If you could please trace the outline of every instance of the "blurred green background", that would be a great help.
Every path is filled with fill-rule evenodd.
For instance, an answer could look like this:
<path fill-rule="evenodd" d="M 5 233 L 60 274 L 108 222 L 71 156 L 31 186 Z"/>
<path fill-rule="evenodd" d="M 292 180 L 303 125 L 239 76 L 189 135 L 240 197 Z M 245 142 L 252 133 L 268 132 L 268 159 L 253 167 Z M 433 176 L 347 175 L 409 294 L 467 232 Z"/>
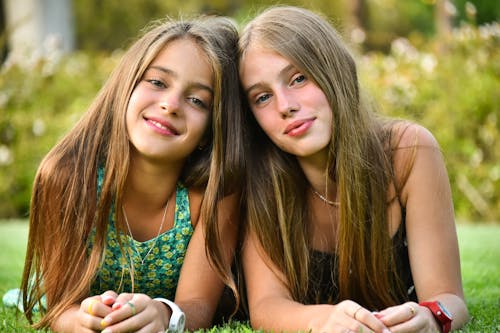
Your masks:
<path fill-rule="evenodd" d="M 321 12 L 338 28 L 349 42 L 357 57 L 362 83 L 378 105 L 381 113 L 417 121 L 431 130 L 439 141 L 446 160 L 452 186 L 457 219 L 472 223 L 500 221 L 500 76 L 500 1 L 482 0 L 406 0 L 318 0 L 298 1 L 279 1 L 279 3 L 298 5 Z M 24 61 L 7 57 L 2 64 L 0 75 L 0 219 L 27 217 L 33 178 L 41 159 L 62 135 L 72 126 L 85 110 L 117 62 L 122 52 L 150 21 L 168 15 L 176 17 L 202 13 L 228 15 L 242 26 L 261 8 L 277 1 L 214 0 L 210 1 L 194 0 L 175 1 L 155 0 L 73 0 L 71 4 L 75 28 L 76 50 L 63 56 L 56 51 Z M 1 36 L 0 43 L 5 43 L 6 36 Z"/>

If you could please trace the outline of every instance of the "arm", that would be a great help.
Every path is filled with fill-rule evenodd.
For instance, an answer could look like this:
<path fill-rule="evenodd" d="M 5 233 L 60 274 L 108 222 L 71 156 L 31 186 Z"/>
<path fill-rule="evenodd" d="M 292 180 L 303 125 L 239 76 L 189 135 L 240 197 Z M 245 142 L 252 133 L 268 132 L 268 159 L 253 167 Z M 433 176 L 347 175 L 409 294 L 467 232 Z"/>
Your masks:
<path fill-rule="evenodd" d="M 401 201 L 406 208 L 406 223 L 408 247 L 411 269 L 419 302 L 434 300 L 439 300 L 451 313 L 453 317 L 452 328 L 458 328 L 464 325 L 468 319 L 468 314 L 464 299 L 461 277 L 459 252 L 449 180 L 441 153 L 438 144 L 430 132 L 418 125 L 410 125 L 402 136 L 400 146 L 395 155 L 395 168 L 397 176 L 402 174 L 405 163 L 410 153 L 408 149 L 400 149 L 404 147 L 411 147 L 417 139 L 418 146 L 413 166 L 407 181 L 402 190 Z M 426 308 L 412 303 L 416 311 L 414 319 L 407 322 L 407 330 L 413 331 L 425 324 L 434 331 L 438 326 L 430 311 Z M 393 332 L 406 332 L 403 324 L 398 326 L 398 320 L 394 320 L 389 316 L 382 320 L 390 327 Z M 381 311 L 381 315 L 389 314 L 391 310 Z"/>
<path fill-rule="evenodd" d="M 188 247 L 182 268 L 176 293 L 175 302 L 186 313 L 186 329 L 193 330 L 201 328 L 206 328 L 210 326 L 224 286 L 216 271 L 210 266 L 209 260 L 205 251 L 204 221 L 201 220 L 197 225 Z M 226 263 L 231 263 L 233 257 L 237 239 L 238 224 L 239 218 L 237 206 L 239 198 L 237 194 L 233 194 L 226 197 L 218 204 L 219 228 L 221 238 L 224 242 L 224 254 Z"/>
<path fill-rule="evenodd" d="M 243 252 L 243 261 L 252 328 L 268 331 L 284 331 L 345 332 L 349 330 L 355 332 L 372 332 L 384 332 L 385 326 L 368 310 L 351 301 L 344 301 L 336 305 L 304 305 L 293 300 L 286 286 L 282 282 L 284 277 L 276 275 L 277 269 L 272 267 L 270 261 L 259 246 L 255 235 L 251 231 L 246 237 Z"/>

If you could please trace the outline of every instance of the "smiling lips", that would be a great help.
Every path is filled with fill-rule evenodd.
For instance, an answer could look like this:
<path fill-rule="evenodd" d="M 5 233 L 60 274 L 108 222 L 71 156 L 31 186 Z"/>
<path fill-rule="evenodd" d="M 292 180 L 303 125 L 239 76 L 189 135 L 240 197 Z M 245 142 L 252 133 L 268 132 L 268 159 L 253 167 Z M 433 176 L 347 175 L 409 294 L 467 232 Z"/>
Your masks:
<path fill-rule="evenodd" d="M 156 132 L 163 135 L 169 136 L 178 135 L 178 132 L 176 128 L 169 123 L 163 120 L 154 118 L 144 118 L 144 119 L 149 126 Z"/>
<path fill-rule="evenodd" d="M 312 118 L 297 120 L 288 125 L 285 129 L 284 134 L 291 136 L 299 136 L 304 134 L 311 127 L 313 123 L 316 118 L 312 116 Z"/>

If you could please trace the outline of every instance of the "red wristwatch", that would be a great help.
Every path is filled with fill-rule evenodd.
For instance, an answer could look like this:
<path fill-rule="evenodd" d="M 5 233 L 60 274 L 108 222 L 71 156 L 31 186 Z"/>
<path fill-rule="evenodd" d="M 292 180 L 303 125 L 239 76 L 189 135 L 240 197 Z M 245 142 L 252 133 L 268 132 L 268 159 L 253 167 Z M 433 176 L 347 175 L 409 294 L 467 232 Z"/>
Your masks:
<path fill-rule="evenodd" d="M 447 333 L 451 331 L 452 316 L 442 304 L 438 301 L 433 301 L 429 302 L 422 302 L 418 304 L 421 306 L 427 307 L 432 313 L 434 317 L 440 325 L 443 333 Z"/>

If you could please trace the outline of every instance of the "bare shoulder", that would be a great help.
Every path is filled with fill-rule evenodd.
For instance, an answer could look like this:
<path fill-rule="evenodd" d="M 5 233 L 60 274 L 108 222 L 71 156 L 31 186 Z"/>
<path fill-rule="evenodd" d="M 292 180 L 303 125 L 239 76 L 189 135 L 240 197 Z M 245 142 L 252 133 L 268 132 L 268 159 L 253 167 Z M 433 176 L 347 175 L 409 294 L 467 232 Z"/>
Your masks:
<path fill-rule="evenodd" d="M 237 193 L 232 193 L 225 196 L 217 203 L 217 208 L 219 212 L 219 217 L 223 220 L 219 221 L 223 224 L 225 222 L 234 222 L 238 220 L 239 216 L 238 204 L 240 197 L 240 192 L 235 192 Z M 189 198 L 191 221 L 194 229 L 200 219 L 202 203 L 205 195 L 205 188 L 195 187 L 197 188 L 189 188 L 188 192 Z"/>
<path fill-rule="evenodd" d="M 191 223 L 194 229 L 198 223 L 199 217 L 200 217 L 201 205 L 203 200 L 204 194 L 204 189 L 202 188 L 196 187 L 192 187 L 188 189 L 189 203 L 191 222 Z"/>
<path fill-rule="evenodd" d="M 430 155 L 436 155 L 441 156 L 441 153 L 439 145 L 436 139 L 430 131 L 421 125 L 407 121 L 397 123 L 391 128 L 392 134 L 392 142 L 393 166 L 397 178 L 404 183 L 406 179 L 417 162 L 421 159 L 430 157 Z"/>
<path fill-rule="evenodd" d="M 397 143 L 395 148 L 426 147 L 430 147 L 439 148 L 439 144 L 434 136 L 428 129 L 421 125 L 406 121 L 404 122 L 400 122 L 396 124 L 392 127 L 392 131 Z"/>
<path fill-rule="evenodd" d="M 392 143 L 393 165 L 397 185 L 403 202 L 405 202 L 410 191 L 415 183 L 421 183 L 423 178 L 434 177 L 435 172 L 444 168 L 444 160 L 438 142 L 432 133 L 428 129 L 421 125 L 410 122 L 401 122 L 395 124 L 392 128 L 392 137 L 394 138 Z"/>
<path fill-rule="evenodd" d="M 437 141 L 433 134 L 428 129 L 421 125 L 411 122 L 406 121 L 396 123 L 392 128 L 393 139 L 392 146 L 394 171 L 398 187 L 404 202 L 409 189 L 410 179 L 418 179 L 425 176 L 421 171 L 430 170 L 436 168 L 436 163 L 440 164 L 442 161 L 442 155 Z"/>

